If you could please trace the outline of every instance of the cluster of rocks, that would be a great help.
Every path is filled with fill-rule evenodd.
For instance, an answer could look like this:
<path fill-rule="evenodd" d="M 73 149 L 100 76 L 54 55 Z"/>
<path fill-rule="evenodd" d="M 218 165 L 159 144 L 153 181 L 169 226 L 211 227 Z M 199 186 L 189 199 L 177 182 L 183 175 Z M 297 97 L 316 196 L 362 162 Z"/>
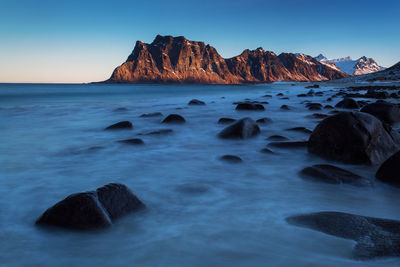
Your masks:
<path fill-rule="evenodd" d="M 321 113 L 314 113 L 309 117 L 322 119 L 312 131 L 304 127 L 293 127 L 285 130 L 304 134 L 309 139 L 293 141 L 281 135 L 273 135 L 266 138 L 270 143 L 259 152 L 271 154 L 276 154 L 269 147 L 280 149 L 302 149 L 307 148 L 308 152 L 327 160 L 348 164 L 380 165 L 374 177 L 379 181 L 395 186 L 400 186 L 400 134 L 393 129 L 393 124 L 400 122 L 400 105 L 380 100 L 373 103 L 355 100 L 344 93 L 344 98 L 335 105 L 336 110 L 329 111 L 329 115 Z M 287 221 L 292 224 L 309 228 L 333 235 L 357 241 L 353 254 L 357 258 L 370 258 L 384 256 L 400 256 L 400 221 L 375 218 L 337 212 L 319 212 L 288 217 Z M 128 213 L 141 209 L 145 205 L 123 184 L 110 184 L 93 191 L 70 195 L 50 208 L 37 220 L 37 224 L 44 224 L 79 229 L 88 229 L 111 226 L 114 220 Z M 375 183 L 371 179 L 363 177 L 348 170 L 329 164 L 316 164 L 302 169 L 299 174 L 303 179 L 331 184 L 346 184 L 354 186 L 371 186 Z M 239 119 L 222 117 L 218 120 L 218 124 L 227 125 L 217 134 L 220 139 L 237 139 L 242 140 L 259 136 L 261 132 L 259 125 L 272 123 L 271 118 L 265 117 L 256 120 L 246 117 Z M 264 111 L 267 101 L 252 101 L 247 99 L 242 102 L 235 102 L 237 113 L 243 111 Z M 160 121 L 164 124 L 183 124 L 187 121 L 179 114 L 170 114 Z M 309 111 L 317 111 L 325 109 L 333 109 L 332 105 L 324 105 L 306 100 L 302 102 Z M 128 121 L 122 121 L 104 128 L 108 131 L 133 129 L 133 124 Z M 227 154 L 219 157 L 221 161 L 233 164 L 244 162 L 239 156 Z M 314 92 L 318 85 L 313 85 L 308 93 L 297 95 L 301 97 L 323 96 L 323 92 Z M 138 135 L 156 135 L 172 133 L 173 129 L 160 129 Z M 119 142 L 134 145 L 144 145 L 143 141 L 138 138 L 119 140 Z M 193 106 L 204 106 L 205 102 L 193 98 L 187 105 Z M 164 116 L 160 112 L 141 114 L 141 118 L 158 117 Z M 378 88 L 370 89 L 367 94 L 377 93 Z M 290 110 L 290 106 L 282 105 L 281 110 Z M 277 97 L 285 97 L 280 92 Z M 272 97 L 270 94 L 263 97 Z"/>

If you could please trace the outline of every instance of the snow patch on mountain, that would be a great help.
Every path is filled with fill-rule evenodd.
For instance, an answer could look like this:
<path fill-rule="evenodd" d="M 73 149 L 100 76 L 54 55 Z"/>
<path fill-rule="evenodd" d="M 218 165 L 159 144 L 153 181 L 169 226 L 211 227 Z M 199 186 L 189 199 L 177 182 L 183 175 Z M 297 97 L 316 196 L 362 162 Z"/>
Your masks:
<path fill-rule="evenodd" d="M 380 71 L 386 69 L 383 67 L 378 65 L 372 58 L 368 58 L 364 56 L 354 61 L 350 56 L 342 58 L 334 59 L 329 59 L 321 54 L 314 58 L 322 63 L 331 65 L 334 64 L 337 68 L 346 73 L 352 75 L 361 75 L 375 72 Z"/>

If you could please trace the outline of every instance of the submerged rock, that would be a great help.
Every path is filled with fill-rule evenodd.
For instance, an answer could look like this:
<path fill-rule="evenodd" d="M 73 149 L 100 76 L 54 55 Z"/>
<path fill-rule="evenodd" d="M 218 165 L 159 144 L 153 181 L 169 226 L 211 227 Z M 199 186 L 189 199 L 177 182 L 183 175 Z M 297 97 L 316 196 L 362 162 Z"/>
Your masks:
<path fill-rule="evenodd" d="M 179 124 L 182 124 L 186 122 L 184 118 L 181 116 L 177 114 L 171 114 L 169 115 L 161 121 L 163 122 L 161 123 Z"/>
<path fill-rule="evenodd" d="M 73 194 L 46 210 L 37 220 L 35 224 L 44 225 L 50 225 L 67 228 L 80 229 L 91 229 L 107 227 L 112 225 L 113 220 L 117 218 L 144 207 L 144 205 L 132 192 L 129 188 L 122 184 L 112 183 L 99 188 L 95 191 Z"/>
<path fill-rule="evenodd" d="M 132 123 L 129 121 L 123 121 L 116 123 L 107 127 L 107 128 L 104 129 L 106 130 L 115 130 L 128 129 L 132 129 L 133 127 Z"/>
<path fill-rule="evenodd" d="M 142 145 L 144 144 L 143 140 L 142 140 L 138 138 L 135 138 L 131 139 L 127 139 L 118 141 L 118 142 L 132 145 Z"/>
<path fill-rule="evenodd" d="M 400 186 L 400 151 L 399 151 L 390 157 L 381 165 L 376 174 L 376 178 L 381 181 L 395 186 Z"/>
<path fill-rule="evenodd" d="M 232 123 L 236 121 L 236 119 L 228 118 L 221 118 L 218 120 L 218 124 L 228 124 Z"/>
<path fill-rule="evenodd" d="M 245 103 L 238 103 L 236 107 L 236 110 L 250 110 L 261 111 L 265 110 L 264 106 L 261 104 Z"/>
<path fill-rule="evenodd" d="M 280 142 L 272 142 L 268 143 L 268 146 L 271 146 L 281 148 L 302 148 L 307 147 L 308 142 L 306 141 L 284 141 Z"/>
<path fill-rule="evenodd" d="M 163 135 L 170 134 L 174 131 L 171 129 L 158 129 L 160 130 L 149 131 L 151 132 L 141 133 L 137 135 Z"/>
<path fill-rule="evenodd" d="M 205 102 L 201 101 L 197 99 L 193 99 L 187 104 L 190 105 L 206 105 Z"/>
<path fill-rule="evenodd" d="M 369 180 L 351 172 L 332 165 L 324 164 L 318 164 L 310 167 L 307 167 L 300 171 L 300 176 L 306 179 L 328 183 L 333 184 L 350 184 L 358 186 L 367 186 L 372 184 Z"/>
<path fill-rule="evenodd" d="M 312 131 L 304 127 L 295 127 L 287 129 L 289 131 L 293 131 L 300 132 L 308 134 L 312 133 Z"/>
<path fill-rule="evenodd" d="M 220 160 L 223 161 L 231 163 L 241 163 L 243 161 L 240 157 L 233 155 L 225 155 L 220 157 Z"/>
<path fill-rule="evenodd" d="M 260 134 L 260 129 L 258 125 L 250 118 L 244 118 L 239 120 L 233 124 L 227 127 L 220 132 L 218 136 L 221 138 L 228 139 L 244 139 L 256 136 Z"/>
<path fill-rule="evenodd" d="M 291 216 L 285 219 L 287 222 L 294 225 L 308 228 L 331 235 L 339 237 L 353 240 L 357 242 L 353 250 L 353 257 L 357 259 L 362 259 L 364 260 L 379 257 L 400 256 L 400 221 L 380 218 L 369 217 L 340 212 L 334 212 L 319 212 L 307 214 Z"/>
<path fill-rule="evenodd" d="M 373 116 L 366 113 L 358 112 L 341 112 L 337 114 L 329 117 L 320 122 L 314 130 L 309 138 L 308 149 L 309 152 L 323 157 L 328 159 L 335 160 L 347 163 L 362 164 L 380 164 L 395 152 L 399 150 L 400 140 L 399 134 L 391 130 L 384 128 L 381 122 Z"/>
<path fill-rule="evenodd" d="M 281 105 L 280 109 L 283 110 L 290 110 L 289 106 L 285 105 Z"/>
<path fill-rule="evenodd" d="M 266 138 L 266 140 L 273 141 L 284 141 L 288 140 L 288 138 L 280 135 L 271 135 L 273 136 L 268 136 L 270 137 Z"/>
<path fill-rule="evenodd" d="M 139 116 L 143 118 L 150 117 L 155 117 L 162 116 L 162 113 L 160 112 L 155 112 L 151 113 L 146 113 Z"/>
<path fill-rule="evenodd" d="M 256 120 L 256 123 L 267 124 L 267 123 L 271 123 L 272 121 L 272 119 L 265 117 L 266 118 L 261 118 Z"/>

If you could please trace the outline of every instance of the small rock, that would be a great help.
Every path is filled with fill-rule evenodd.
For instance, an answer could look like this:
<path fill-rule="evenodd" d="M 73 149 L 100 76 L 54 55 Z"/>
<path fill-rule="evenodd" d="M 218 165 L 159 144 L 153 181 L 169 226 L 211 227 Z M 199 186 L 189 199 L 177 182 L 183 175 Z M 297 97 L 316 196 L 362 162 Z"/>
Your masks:
<path fill-rule="evenodd" d="M 283 142 L 272 142 L 268 143 L 268 146 L 271 146 L 281 148 L 302 148 L 307 147 L 308 142 L 306 141 L 287 141 Z"/>
<path fill-rule="evenodd" d="M 319 88 L 321 87 L 317 84 L 313 84 L 315 85 L 305 86 L 307 87 L 304 87 L 308 89 L 309 88 Z"/>
<path fill-rule="evenodd" d="M 118 141 L 118 142 L 132 145 L 142 145 L 144 144 L 143 140 L 142 140 L 138 138 L 135 138 L 131 139 L 127 139 Z"/>
<path fill-rule="evenodd" d="M 218 120 L 218 124 L 228 124 L 232 123 L 236 121 L 236 119 L 228 118 L 221 118 Z"/>
<path fill-rule="evenodd" d="M 162 123 L 178 124 L 182 124 L 186 122 L 184 118 L 181 116 L 177 114 L 171 114 L 169 115 L 165 118 L 163 119 Z"/>
<path fill-rule="evenodd" d="M 274 152 L 268 148 L 263 148 L 263 149 L 259 151 L 262 153 L 271 154 L 275 154 L 275 152 Z"/>
<path fill-rule="evenodd" d="M 133 127 L 132 123 L 128 121 L 123 121 L 119 122 L 107 127 L 107 128 L 104 129 L 106 130 L 117 130 L 128 129 L 132 129 Z"/>
<path fill-rule="evenodd" d="M 193 99 L 187 104 L 190 105 L 206 105 L 205 102 L 201 101 L 197 99 Z"/>
<path fill-rule="evenodd" d="M 171 129 L 158 129 L 160 130 L 156 130 L 145 133 L 141 133 L 137 135 L 163 135 L 172 133 L 174 131 Z"/>
<path fill-rule="evenodd" d="M 273 141 L 285 141 L 289 139 L 285 137 L 280 135 L 271 135 L 273 136 L 269 136 L 266 140 Z"/>
<path fill-rule="evenodd" d="M 145 117 L 143 118 L 148 117 L 156 117 L 164 115 L 160 112 L 154 112 L 152 113 L 148 113 L 140 115 L 140 117 Z"/>
<path fill-rule="evenodd" d="M 256 123 L 267 124 L 267 123 L 271 123 L 272 121 L 272 119 L 265 117 L 266 118 L 261 118 L 257 120 L 256 119 Z"/>
<path fill-rule="evenodd" d="M 220 132 L 219 135 L 220 138 L 229 139 L 244 139 L 256 136 L 260 134 L 260 129 L 259 127 L 252 119 L 248 118 L 242 118 L 244 119 L 239 120 L 233 124 L 227 127 Z"/>
<path fill-rule="evenodd" d="M 220 160 L 225 161 L 231 163 L 241 163 L 243 161 L 240 157 L 233 155 L 225 155 L 220 157 Z"/>
<path fill-rule="evenodd" d="M 360 107 L 358 103 L 354 99 L 350 98 L 345 98 L 335 105 L 336 108 L 351 109 L 359 109 Z"/>
<path fill-rule="evenodd" d="M 295 127 L 287 129 L 289 131 L 295 131 L 304 133 L 309 134 L 313 133 L 312 132 L 312 131 L 304 127 Z"/>
<path fill-rule="evenodd" d="M 260 111 L 265 110 L 264 106 L 261 104 L 244 103 L 239 103 L 238 105 L 237 103 L 236 110 L 253 110 Z"/>
<path fill-rule="evenodd" d="M 287 105 L 283 105 L 279 108 L 282 110 L 290 110 L 290 109 Z"/>
<path fill-rule="evenodd" d="M 351 172 L 337 167 L 332 165 L 324 164 L 312 165 L 314 166 L 304 168 L 299 174 L 304 178 L 327 183 L 334 184 L 350 184 L 358 186 L 369 186 L 372 184 L 369 180 Z"/>

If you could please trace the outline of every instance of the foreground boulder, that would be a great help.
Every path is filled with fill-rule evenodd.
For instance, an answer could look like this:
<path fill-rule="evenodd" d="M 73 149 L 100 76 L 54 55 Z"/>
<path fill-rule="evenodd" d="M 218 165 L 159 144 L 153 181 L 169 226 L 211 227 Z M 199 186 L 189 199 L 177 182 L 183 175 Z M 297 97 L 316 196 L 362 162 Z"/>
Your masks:
<path fill-rule="evenodd" d="M 181 116 L 177 114 L 171 114 L 169 115 L 165 118 L 163 119 L 162 123 L 178 124 L 182 124 L 186 122 L 184 118 Z"/>
<path fill-rule="evenodd" d="M 391 103 L 383 101 L 380 101 L 375 103 L 369 104 L 365 106 L 361 109 L 361 113 L 362 112 L 368 113 L 376 117 L 382 121 L 389 124 L 392 124 L 400 121 L 400 108 L 398 105 Z"/>
<path fill-rule="evenodd" d="M 381 181 L 387 183 L 392 184 L 390 185 L 400 186 L 400 151 L 399 151 L 390 157 L 381 165 L 376 174 L 376 178 Z"/>
<path fill-rule="evenodd" d="M 112 225 L 113 220 L 117 218 L 144 207 L 144 205 L 132 192 L 129 188 L 124 185 L 115 183 L 112 183 L 99 188 L 95 191 L 73 194 L 46 210 L 37 220 L 35 224 L 44 225 L 50 225 L 67 228 L 78 229 L 91 229 L 107 227 Z"/>
<path fill-rule="evenodd" d="M 324 164 L 318 164 L 308 167 L 307 167 L 300 171 L 300 176 L 304 178 L 309 180 L 318 181 L 331 184 L 349 184 L 357 186 L 366 186 L 371 185 L 371 182 L 365 178 L 351 172 L 332 165 Z"/>
<path fill-rule="evenodd" d="M 227 127 L 220 132 L 218 136 L 221 138 L 228 139 L 244 139 L 256 136 L 260 134 L 260 129 L 258 125 L 250 118 L 244 118 L 239 120 L 233 124 Z"/>
<path fill-rule="evenodd" d="M 400 139 L 399 134 L 389 129 L 386 129 L 378 119 L 373 116 L 366 113 L 358 112 L 341 112 L 323 120 L 319 123 L 310 136 L 308 144 L 308 151 L 312 153 L 328 159 L 335 160 L 347 163 L 360 164 L 380 164 L 390 156 L 399 150 Z"/>
<path fill-rule="evenodd" d="M 358 259 L 370 259 L 378 257 L 400 256 L 400 221 L 385 219 L 369 217 L 346 213 L 338 212 L 317 212 L 315 213 L 293 216 L 286 218 L 287 222 L 294 225 L 305 227 L 331 235 L 339 237 L 353 240 L 357 242 L 353 250 L 353 256 Z"/>
<path fill-rule="evenodd" d="M 104 129 L 106 130 L 115 130 L 128 129 L 132 129 L 133 127 L 132 123 L 129 121 L 123 121 L 116 123 L 107 127 L 107 128 Z"/>

